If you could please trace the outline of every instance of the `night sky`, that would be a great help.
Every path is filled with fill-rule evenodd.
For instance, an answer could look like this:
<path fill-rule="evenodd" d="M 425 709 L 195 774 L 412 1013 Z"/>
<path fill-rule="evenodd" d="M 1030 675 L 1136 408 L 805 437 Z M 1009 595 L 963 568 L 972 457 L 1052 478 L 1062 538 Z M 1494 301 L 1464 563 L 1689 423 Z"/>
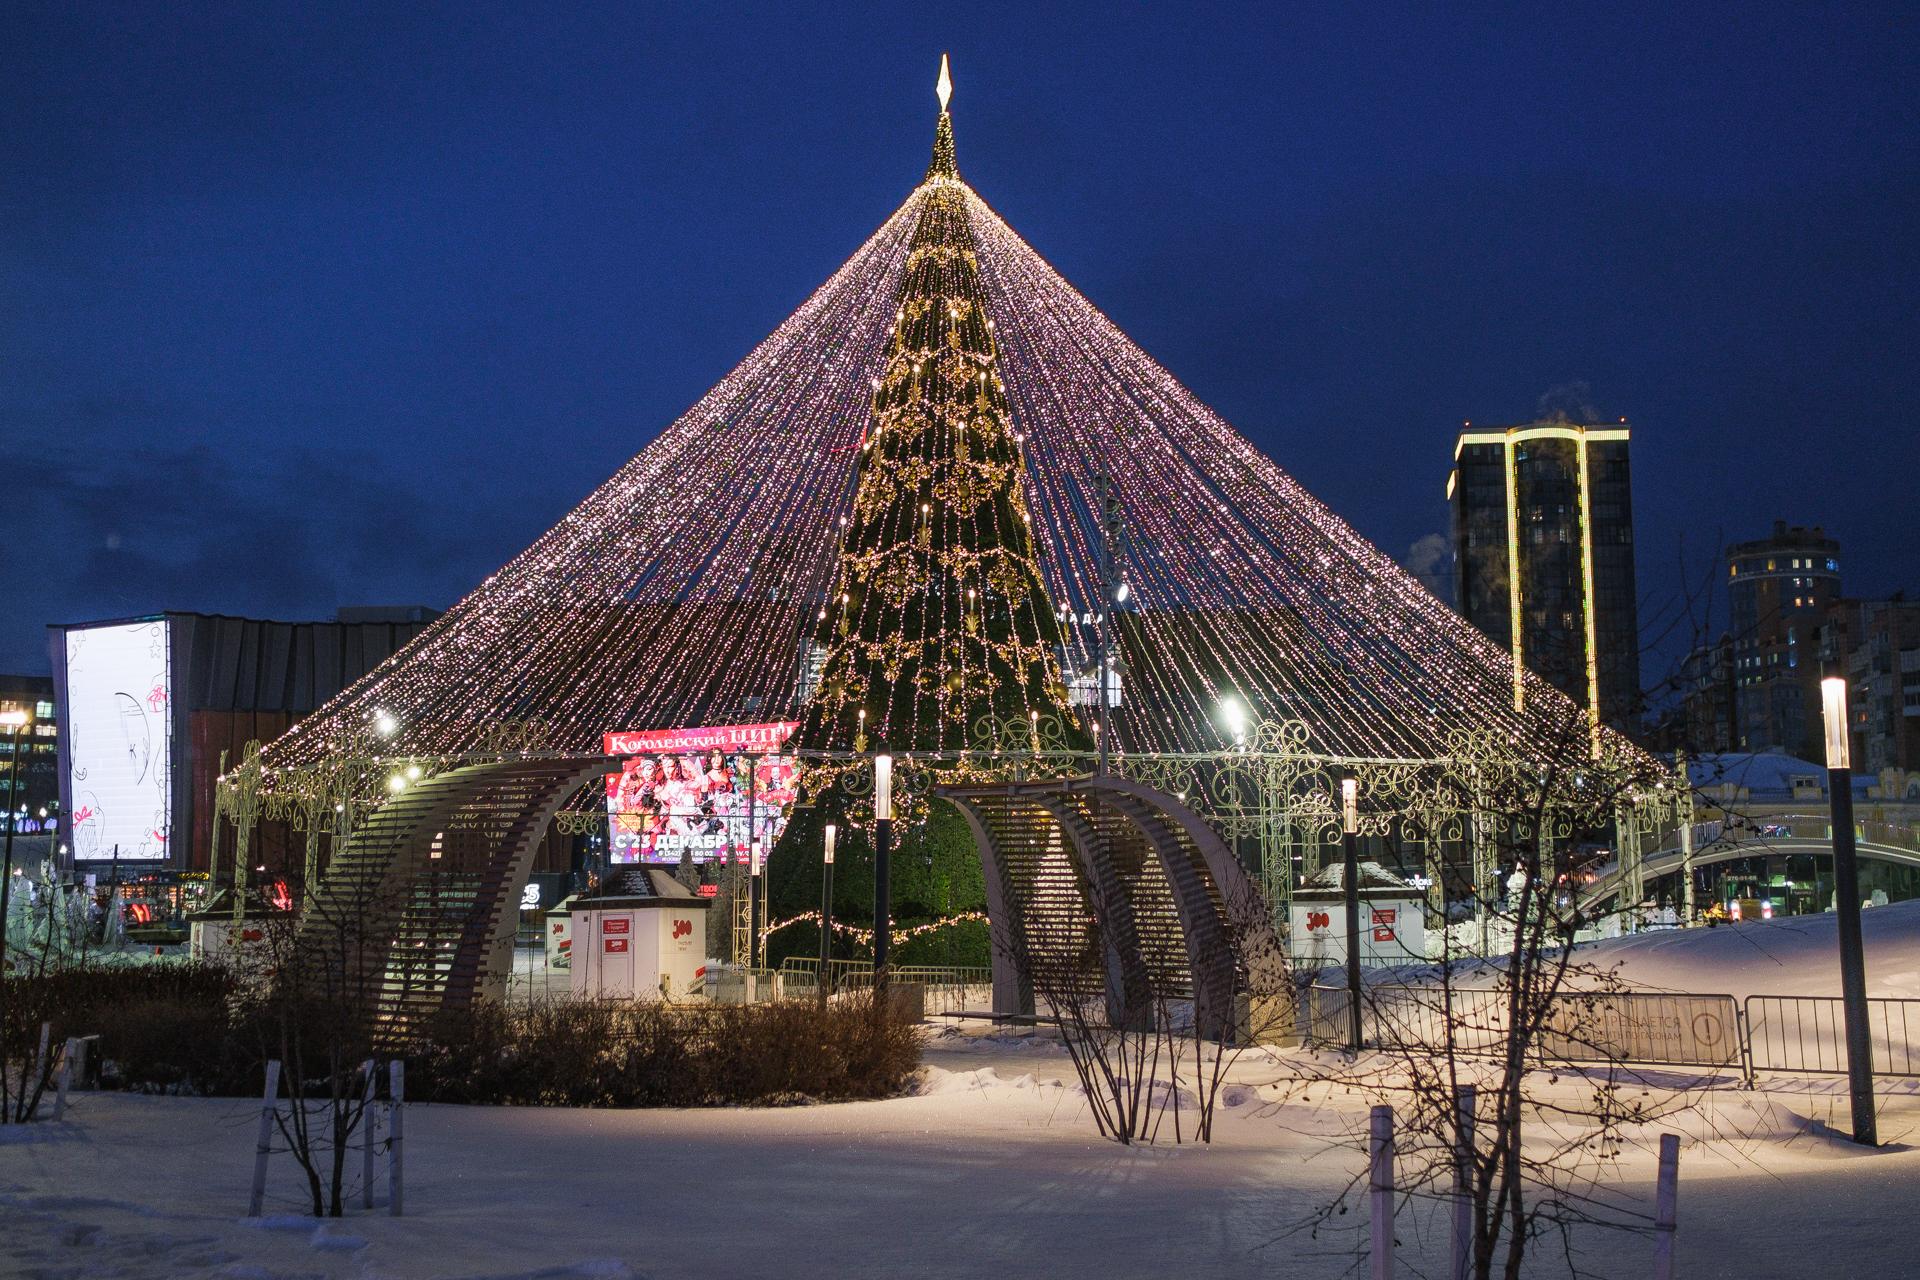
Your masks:
<path fill-rule="evenodd" d="M 1140 344 L 1387 552 L 1419 568 L 1437 564 L 1454 432 L 1553 411 L 1632 420 L 1642 617 L 1657 648 L 1673 646 L 1675 614 L 1715 573 L 1721 543 L 1767 533 L 1774 518 L 1823 524 L 1843 542 L 1844 587 L 1856 595 L 1919 588 L 1920 150 L 1915 9 L 1800 6 L 1409 7 L 955 6 L 874 9 L 611 6 L 229 6 L 9 5 L 0 20 L 0 451 L 8 525 L 0 540 L 0 671 L 46 671 L 45 624 L 177 609 L 310 619 L 346 603 L 448 603 L 531 541 L 709 387 L 850 253 L 919 180 L 932 133 L 937 54 L 952 52 L 960 168 L 976 190 Z"/>

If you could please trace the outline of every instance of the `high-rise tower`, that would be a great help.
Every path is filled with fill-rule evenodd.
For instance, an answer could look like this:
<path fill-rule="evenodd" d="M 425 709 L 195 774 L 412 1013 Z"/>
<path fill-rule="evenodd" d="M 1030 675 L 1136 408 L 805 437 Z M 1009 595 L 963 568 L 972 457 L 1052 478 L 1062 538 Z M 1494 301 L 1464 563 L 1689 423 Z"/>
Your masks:
<path fill-rule="evenodd" d="M 1588 426 L 1548 420 L 1509 428 L 1467 429 L 1459 435 L 1447 491 L 1453 510 L 1457 608 L 1484 634 L 1510 648 L 1516 667 L 1530 669 L 1586 706 L 1596 739 L 1600 724 L 1625 725 L 1637 714 L 1640 691 L 1628 431 L 1624 418 L 1618 426 Z M 1523 694 L 1516 679 L 1516 703 Z"/>

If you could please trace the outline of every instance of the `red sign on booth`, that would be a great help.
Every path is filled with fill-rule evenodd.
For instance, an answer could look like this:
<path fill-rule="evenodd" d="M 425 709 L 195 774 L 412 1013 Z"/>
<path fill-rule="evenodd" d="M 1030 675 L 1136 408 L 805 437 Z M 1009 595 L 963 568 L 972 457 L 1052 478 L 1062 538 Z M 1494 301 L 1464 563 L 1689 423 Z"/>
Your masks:
<path fill-rule="evenodd" d="M 622 937 L 610 937 L 603 940 L 605 953 L 618 954 L 627 952 L 629 944 L 629 939 Z"/>
<path fill-rule="evenodd" d="M 1397 908 L 1370 908 L 1373 928 L 1373 940 L 1379 944 L 1395 941 L 1395 925 L 1397 918 Z"/>
<path fill-rule="evenodd" d="M 603 933 L 611 935 L 615 934 L 624 935 L 630 932 L 630 920 L 623 918 L 611 918 L 603 920 Z"/>

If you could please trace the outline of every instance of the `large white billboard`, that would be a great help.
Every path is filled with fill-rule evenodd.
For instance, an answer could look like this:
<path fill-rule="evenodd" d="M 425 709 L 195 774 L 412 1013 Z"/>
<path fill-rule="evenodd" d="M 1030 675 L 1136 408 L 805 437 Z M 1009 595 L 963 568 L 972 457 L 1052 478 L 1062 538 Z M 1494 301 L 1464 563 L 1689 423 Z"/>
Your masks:
<path fill-rule="evenodd" d="M 70 758 L 72 854 L 78 860 L 154 861 L 166 858 L 171 834 L 172 763 L 170 734 L 172 693 L 167 621 L 153 621 L 69 630 L 66 635 L 66 745 Z"/>

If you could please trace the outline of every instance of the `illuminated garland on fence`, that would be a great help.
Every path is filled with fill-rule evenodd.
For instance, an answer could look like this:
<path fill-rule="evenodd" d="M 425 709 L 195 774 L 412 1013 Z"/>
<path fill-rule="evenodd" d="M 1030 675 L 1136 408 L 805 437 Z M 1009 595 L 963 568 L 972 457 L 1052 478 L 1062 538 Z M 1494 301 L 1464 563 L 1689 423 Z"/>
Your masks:
<path fill-rule="evenodd" d="M 957 924 L 975 921 L 986 923 L 988 918 L 985 912 L 964 912 L 934 921 L 906 928 L 895 928 L 890 937 L 895 944 L 902 943 L 918 936 Z M 811 924 L 817 928 L 820 920 L 820 912 L 812 911 L 769 924 L 761 934 L 762 946 L 775 932 L 794 925 Z M 845 924 L 836 920 L 830 926 L 836 934 L 849 937 L 861 945 L 871 946 L 875 930 Z"/>
<path fill-rule="evenodd" d="M 1088 679 L 1105 604 L 1099 483 L 1103 477 L 1124 520 L 1128 596 L 1112 628 L 1125 687 L 1111 742 L 1128 751 L 1217 751 L 1234 743 L 1233 719 L 1306 722 L 1319 752 L 1364 759 L 1436 759 L 1464 734 L 1482 734 L 1521 753 L 1559 754 L 1571 703 L 1529 673 L 1516 711 L 1511 660 L 1191 395 L 1045 262 L 958 177 L 944 111 L 934 169 L 854 255 L 758 347 L 597 491 L 402 650 L 268 749 L 264 776 L 328 759 L 371 722 L 394 724 L 384 748 L 397 758 L 483 751 L 504 721 L 536 725 L 522 748 L 591 753 L 609 729 L 803 718 L 813 706 L 837 739 L 949 749 L 964 713 L 1005 683 L 1015 705 L 1047 718 L 1064 702 L 1063 676 Z M 889 627 L 909 600 L 927 613 L 923 627 Z M 863 479 L 858 464 L 871 451 L 885 459 Z M 831 658 L 818 699 L 809 674 Z"/>

